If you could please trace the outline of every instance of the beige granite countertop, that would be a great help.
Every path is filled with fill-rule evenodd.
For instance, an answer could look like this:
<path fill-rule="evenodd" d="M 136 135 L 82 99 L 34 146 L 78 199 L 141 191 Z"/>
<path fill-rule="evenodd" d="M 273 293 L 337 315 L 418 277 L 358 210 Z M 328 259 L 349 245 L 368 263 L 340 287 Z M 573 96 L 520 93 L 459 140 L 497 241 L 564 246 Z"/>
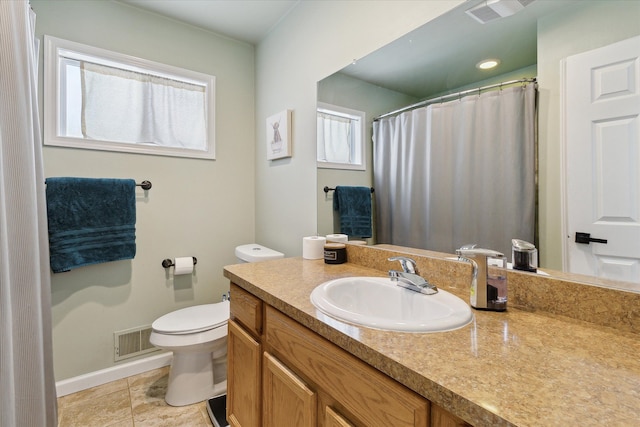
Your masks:
<path fill-rule="evenodd" d="M 538 276 L 529 274 L 509 275 L 509 294 L 515 293 L 516 301 L 503 313 L 474 311 L 474 322 L 460 329 L 441 333 L 407 333 L 383 331 L 355 326 L 332 319 L 316 311 L 309 298 L 312 289 L 330 279 L 351 276 L 385 276 L 389 266 L 375 260 L 376 256 L 386 258 L 390 252 L 353 248 L 348 251 L 349 263 L 329 266 L 322 261 L 292 258 L 256 263 L 225 266 L 225 276 L 238 285 L 349 352 L 430 400 L 475 426 L 640 426 L 640 336 L 637 332 L 639 294 L 619 293 L 610 299 L 620 298 L 611 311 L 620 328 L 612 326 L 610 320 L 600 312 L 601 325 L 581 320 L 585 308 L 572 317 L 557 314 L 553 307 L 567 305 L 579 306 L 576 295 L 568 295 L 565 301 L 555 301 L 549 311 L 543 303 L 532 303 L 527 290 L 527 283 L 537 283 Z M 460 283 L 468 273 L 462 263 L 418 257 L 419 264 L 433 273 L 438 286 L 467 300 L 466 289 Z M 442 282 L 445 277 L 458 278 L 450 280 L 451 288 Z"/>

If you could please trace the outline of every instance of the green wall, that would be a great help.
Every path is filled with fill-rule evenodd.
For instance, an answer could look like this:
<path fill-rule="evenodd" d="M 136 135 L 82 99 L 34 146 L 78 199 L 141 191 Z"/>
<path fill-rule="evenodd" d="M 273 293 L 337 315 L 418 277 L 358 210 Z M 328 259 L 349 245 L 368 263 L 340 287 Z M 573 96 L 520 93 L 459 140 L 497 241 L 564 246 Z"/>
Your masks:
<path fill-rule="evenodd" d="M 32 0 L 31 4 L 37 15 L 36 30 L 39 39 L 45 34 L 216 76 L 216 161 L 85 150 L 44 146 L 45 176 L 68 176 L 133 178 L 138 181 L 149 180 L 154 184 L 146 195 L 140 188 L 137 194 L 137 254 L 135 259 L 85 267 L 52 276 L 54 366 L 57 381 L 114 366 L 114 331 L 149 325 L 159 316 L 182 307 L 220 301 L 222 293 L 228 290 L 228 280 L 223 277 L 223 265 L 235 263 L 234 246 L 253 242 L 255 237 L 254 178 L 254 112 L 255 50 L 253 46 L 224 37 L 116 2 L 108 1 L 78 1 Z M 195 255 L 198 259 L 195 275 L 174 278 L 161 267 L 162 259 Z M 40 65 L 40 94 L 42 94 L 42 54 Z"/>

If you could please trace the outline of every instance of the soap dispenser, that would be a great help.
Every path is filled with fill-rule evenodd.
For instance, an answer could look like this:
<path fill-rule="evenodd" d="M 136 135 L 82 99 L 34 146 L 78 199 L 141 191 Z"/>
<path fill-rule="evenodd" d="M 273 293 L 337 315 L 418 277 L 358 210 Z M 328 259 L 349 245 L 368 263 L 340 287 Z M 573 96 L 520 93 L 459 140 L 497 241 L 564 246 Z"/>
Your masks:
<path fill-rule="evenodd" d="M 470 294 L 470 305 L 474 308 L 482 310 L 499 311 L 505 311 L 507 307 L 507 277 L 506 273 L 507 261 L 506 257 L 501 253 L 490 249 L 476 248 L 475 245 L 466 245 L 455 251 L 461 260 L 466 261 L 471 263 L 473 267 L 473 273 Z"/>
<path fill-rule="evenodd" d="M 537 248 L 532 244 L 523 240 L 517 239 L 512 239 L 512 261 L 513 269 L 531 272 L 537 272 L 537 267 L 538 263 L 537 258 Z"/>

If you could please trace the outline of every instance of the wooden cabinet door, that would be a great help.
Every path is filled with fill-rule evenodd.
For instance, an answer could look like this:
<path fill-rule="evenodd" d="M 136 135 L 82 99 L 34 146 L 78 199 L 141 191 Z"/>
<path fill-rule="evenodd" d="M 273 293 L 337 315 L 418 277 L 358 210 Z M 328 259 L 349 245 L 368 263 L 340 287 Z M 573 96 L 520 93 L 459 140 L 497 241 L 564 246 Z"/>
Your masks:
<path fill-rule="evenodd" d="M 285 426 L 306 427 L 315 427 L 317 423 L 317 394 L 307 386 L 301 379 L 274 357 L 265 352 L 263 358 L 263 427 L 281 427 Z"/>
<path fill-rule="evenodd" d="M 467 423 L 463 420 L 452 414 L 440 407 L 432 403 L 431 406 L 431 427 L 471 427 L 471 425 Z"/>
<path fill-rule="evenodd" d="M 289 367 L 302 375 L 320 391 L 326 393 L 335 401 L 342 405 L 350 417 L 350 422 L 359 426 L 376 427 L 427 427 L 429 420 L 429 402 L 424 398 L 301 325 L 272 307 L 267 306 L 263 342 L 267 351 L 277 355 Z"/>
<path fill-rule="evenodd" d="M 354 427 L 353 425 L 338 413 L 328 406 L 325 406 L 325 414 L 324 427 Z"/>
<path fill-rule="evenodd" d="M 261 345 L 248 333 L 231 319 L 228 323 L 228 350 L 227 381 L 228 388 L 227 403 L 227 419 L 232 427 L 261 427 Z"/>

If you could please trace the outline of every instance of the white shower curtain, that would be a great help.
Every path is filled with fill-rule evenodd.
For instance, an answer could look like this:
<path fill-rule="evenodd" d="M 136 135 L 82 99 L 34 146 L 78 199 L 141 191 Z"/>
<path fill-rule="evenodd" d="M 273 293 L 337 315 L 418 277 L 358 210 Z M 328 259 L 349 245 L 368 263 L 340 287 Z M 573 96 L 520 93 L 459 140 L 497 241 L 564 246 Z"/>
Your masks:
<path fill-rule="evenodd" d="M 374 122 L 374 184 L 376 189 L 377 229 L 378 242 L 451 253 L 464 244 L 475 243 L 482 247 L 497 250 L 510 257 L 511 239 L 516 238 L 534 243 L 535 233 L 536 172 L 535 168 L 536 96 L 535 85 L 530 84 L 525 87 L 514 87 L 471 96 L 441 104 L 433 104 Z"/>
<path fill-rule="evenodd" d="M 53 374 L 50 276 L 48 260 L 48 244 L 41 143 L 37 102 L 37 53 L 34 36 L 35 17 L 27 1 L 0 1 L 0 325 L 0 427 L 33 426 L 57 426 L 55 381 Z"/>

